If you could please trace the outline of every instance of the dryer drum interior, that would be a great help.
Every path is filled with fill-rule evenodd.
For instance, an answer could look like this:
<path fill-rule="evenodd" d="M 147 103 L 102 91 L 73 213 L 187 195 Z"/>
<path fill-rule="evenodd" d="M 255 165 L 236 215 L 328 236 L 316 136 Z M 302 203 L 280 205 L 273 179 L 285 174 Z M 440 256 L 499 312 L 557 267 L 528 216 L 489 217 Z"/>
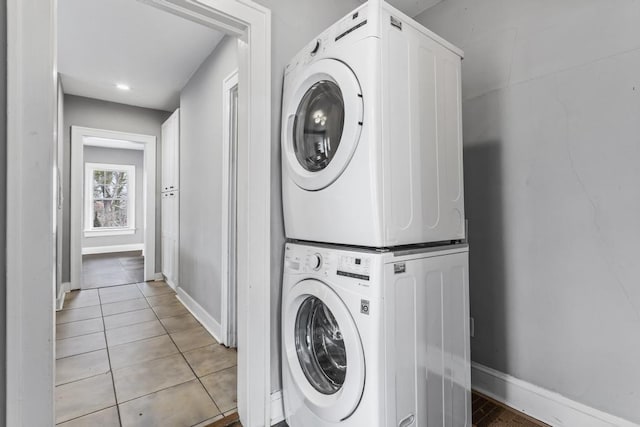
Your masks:
<path fill-rule="evenodd" d="M 340 390 L 345 382 L 347 366 L 346 350 L 341 330 L 335 318 L 327 306 L 318 298 L 311 296 L 303 301 L 299 308 L 296 318 L 295 329 L 295 341 L 297 354 L 303 373 L 312 386 L 321 393 L 328 395 L 333 394 Z"/>
<path fill-rule="evenodd" d="M 310 87 L 302 98 L 297 109 L 293 129 L 293 138 L 296 157 L 301 166 L 308 171 L 315 172 L 326 168 L 333 158 L 338 148 L 343 133 L 345 113 L 343 96 L 339 87 L 336 83 L 326 80 L 321 80 Z"/>

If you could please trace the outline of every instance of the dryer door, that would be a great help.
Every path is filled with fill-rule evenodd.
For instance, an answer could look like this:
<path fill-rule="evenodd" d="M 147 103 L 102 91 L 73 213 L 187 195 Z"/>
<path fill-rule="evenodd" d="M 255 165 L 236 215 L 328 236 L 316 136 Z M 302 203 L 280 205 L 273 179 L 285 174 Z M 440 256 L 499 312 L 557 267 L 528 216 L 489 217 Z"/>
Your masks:
<path fill-rule="evenodd" d="M 363 106 L 362 93 L 357 78 L 348 66 L 338 60 L 322 59 L 307 67 L 291 85 L 292 90 L 288 91 L 289 97 L 283 100 L 283 115 L 282 138 L 284 158 L 289 175 L 296 184 L 306 190 L 319 190 L 331 184 L 342 174 L 352 157 L 359 140 L 363 121 Z"/>
<path fill-rule="evenodd" d="M 338 422 L 349 417 L 358 406 L 364 389 L 365 372 L 364 357 L 361 340 L 355 324 L 346 306 L 335 292 L 326 284 L 316 280 L 309 279 L 296 284 L 285 297 L 283 308 L 283 343 L 287 364 L 298 390 L 303 396 L 307 406 L 322 419 L 333 422 Z"/>

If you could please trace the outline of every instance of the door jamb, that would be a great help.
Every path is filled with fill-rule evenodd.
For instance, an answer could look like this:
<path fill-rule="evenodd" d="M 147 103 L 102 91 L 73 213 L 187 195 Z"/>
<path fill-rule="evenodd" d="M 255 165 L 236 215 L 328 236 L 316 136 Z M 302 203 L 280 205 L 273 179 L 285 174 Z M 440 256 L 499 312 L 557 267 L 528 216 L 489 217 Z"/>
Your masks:
<path fill-rule="evenodd" d="M 50 204 L 54 202 L 52 186 L 42 184 L 50 181 L 52 175 L 57 83 L 56 40 L 56 0 L 7 0 L 7 158 L 12 160 L 7 165 L 7 217 L 6 425 L 54 425 L 54 312 L 53 267 L 55 251 Z M 238 37 L 239 71 L 238 202 L 238 258 L 246 260 L 238 270 L 238 349 L 238 409 L 242 424 L 249 427 L 271 425 L 270 290 L 271 95 L 271 11 L 249 0 L 140 0 L 155 6 Z"/>
<path fill-rule="evenodd" d="M 144 145 L 143 204 L 143 212 L 136 212 L 136 215 L 144 215 L 144 281 L 152 280 L 156 277 L 155 259 L 156 237 L 156 171 L 157 145 L 155 136 L 75 126 L 71 126 L 71 177 L 70 200 L 71 207 L 70 214 L 70 267 L 71 289 L 82 289 L 82 239 L 84 215 L 84 138 L 89 137 L 128 141 Z"/>
<path fill-rule="evenodd" d="M 238 169 L 233 164 L 232 149 L 237 153 L 237 147 L 232 146 L 230 127 L 231 113 L 230 105 L 231 97 L 231 92 L 238 84 L 238 70 L 236 70 L 223 80 L 223 103 L 222 107 L 223 115 L 222 126 L 223 130 L 222 147 L 222 198 L 221 257 L 221 275 L 222 279 L 221 294 L 221 332 L 223 343 L 228 346 L 234 346 L 232 338 L 229 333 L 230 319 L 230 312 L 235 311 L 230 306 L 232 302 L 230 297 L 236 282 L 232 283 L 231 276 L 231 263 L 237 259 L 236 245 L 232 246 L 235 253 L 231 253 L 231 223 L 237 224 L 237 210 L 235 208 L 236 219 L 231 218 L 230 207 L 231 198 L 237 201 L 237 191 L 232 195 L 231 182 L 231 172 Z"/>

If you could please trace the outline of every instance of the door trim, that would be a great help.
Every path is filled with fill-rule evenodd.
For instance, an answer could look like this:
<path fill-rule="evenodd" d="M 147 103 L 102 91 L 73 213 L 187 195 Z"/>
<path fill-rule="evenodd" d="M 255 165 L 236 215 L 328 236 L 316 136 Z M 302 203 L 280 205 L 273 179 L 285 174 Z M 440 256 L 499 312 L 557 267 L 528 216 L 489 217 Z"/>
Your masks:
<path fill-rule="evenodd" d="M 222 164 L 222 172 L 221 253 L 221 276 L 222 280 L 221 293 L 221 334 L 222 344 L 232 347 L 236 347 L 236 329 L 237 325 L 233 318 L 237 311 L 237 287 L 236 274 L 232 271 L 237 259 L 237 233 L 236 229 L 237 219 L 237 208 L 233 207 L 233 203 L 237 204 L 237 178 L 232 178 L 232 173 L 237 172 L 236 156 L 237 152 L 237 145 L 233 147 L 232 134 L 230 129 L 232 114 L 230 106 L 231 100 L 231 93 L 238 85 L 238 70 L 235 70 L 223 80 L 223 102 L 222 109 L 223 113 Z"/>
<path fill-rule="evenodd" d="M 6 425 L 54 425 L 54 288 L 54 264 L 55 246 L 50 205 L 54 202 L 52 186 L 41 184 L 52 180 L 56 100 L 56 39 L 57 29 L 55 0 L 7 0 L 7 158 L 11 160 L 7 166 L 7 236 L 7 282 Z M 241 309 L 238 313 L 238 408 L 242 424 L 248 427 L 269 425 L 271 417 L 270 298 L 271 256 L 270 216 L 271 198 L 271 11 L 249 0 L 143 0 L 157 7 L 239 37 L 239 81 L 247 83 L 239 94 L 238 181 L 238 258 L 247 260 L 238 271 L 238 299 Z"/>
<path fill-rule="evenodd" d="M 71 205 L 70 216 L 70 269 L 71 289 L 82 289 L 82 242 L 84 207 L 83 177 L 84 173 L 84 137 L 93 137 L 144 144 L 143 189 L 144 235 L 144 281 L 153 280 L 156 272 L 155 266 L 156 212 L 156 136 L 154 136 L 75 126 L 71 126 L 71 177 L 70 200 Z"/>

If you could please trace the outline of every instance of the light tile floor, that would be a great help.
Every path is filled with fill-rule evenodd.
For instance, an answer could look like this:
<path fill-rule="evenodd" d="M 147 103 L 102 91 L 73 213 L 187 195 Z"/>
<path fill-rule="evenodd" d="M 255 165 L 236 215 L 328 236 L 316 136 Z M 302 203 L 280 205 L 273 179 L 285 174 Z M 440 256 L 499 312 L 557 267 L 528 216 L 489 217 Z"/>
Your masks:
<path fill-rule="evenodd" d="M 236 411 L 237 357 L 236 351 L 220 345 L 200 324 L 177 299 L 173 290 L 163 282 L 148 282 L 70 292 L 65 299 L 64 309 L 58 312 L 56 318 L 56 424 L 67 427 L 94 426 L 185 426 L 206 425 Z"/>

